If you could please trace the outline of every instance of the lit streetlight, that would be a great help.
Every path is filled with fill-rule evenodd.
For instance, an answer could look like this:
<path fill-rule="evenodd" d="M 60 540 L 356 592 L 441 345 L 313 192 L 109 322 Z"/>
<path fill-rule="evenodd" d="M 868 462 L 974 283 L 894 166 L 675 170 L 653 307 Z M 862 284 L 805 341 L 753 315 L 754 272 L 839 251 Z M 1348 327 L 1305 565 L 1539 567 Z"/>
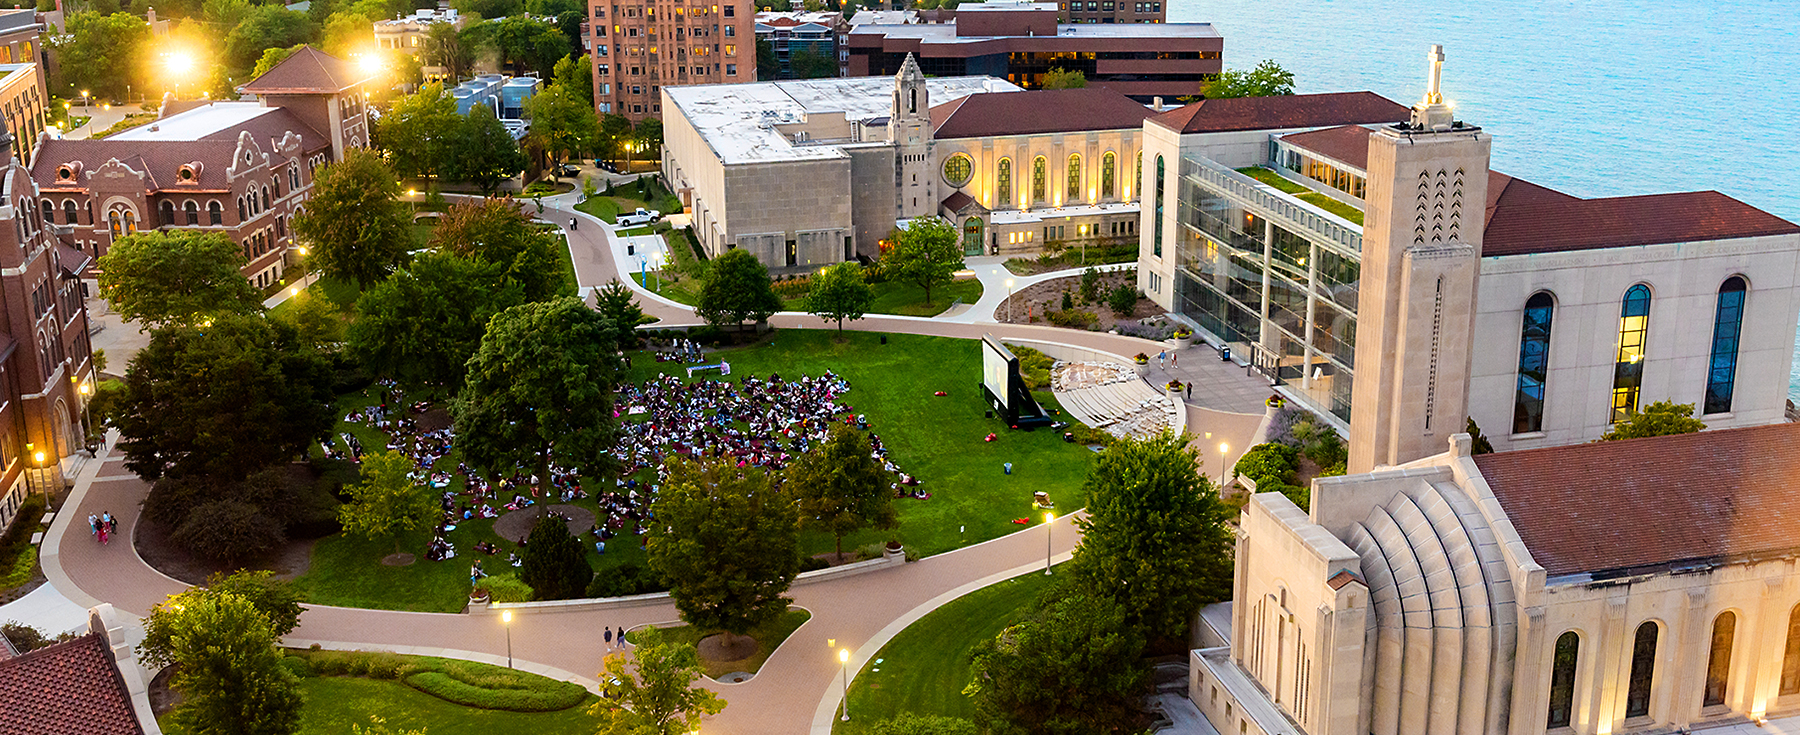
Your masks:
<path fill-rule="evenodd" d="M 91 436 L 93 431 L 91 423 L 91 415 L 89 411 L 89 400 L 93 390 L 93 386 L 91 381 L 82 381 L 78 387 L 78 393 L 80 394 L 84 421 L 84 434 Z M 92 448 L 91 441 L 88 446 Z"/>
<path fill-rule="evenodd" d="M 1223 489 L 1226 483 L 1227 467 L 1227 454 L 1229 450 L 1228 444 L 1222 442 L 1219 446 L 1219 450 L 1221 457 L 1221 471 L 1220 488 Z"/>
<path fill-rule="evenodd" d="M 1008 291 L 1008 322 L 1013 321 L 1014 307 L 1012 303 L 1012 299 L 1014 284 L 1014 280 L 1010 278 L 1005 281 Z"/>
<path fill-rule="evenodd" d="M 513 668 L 513 660 L 511 643 L 510 638 L 510 625 L 512 618 L 512 610 L 506 610 L 502 612 L 502 618 L 503 626 L 506 631 L 508 667 Z"/>
<path fill-rule="evenodd" d="M 839 649 L 839 659 L 842 665 L 843 677 L 843 690 L 844 694 L 843 699 L 841 720 L 846 721 L 850 720 L 850 716 L 848 708 L 847 671 L 851 653 L 848 648 Z"/>
<path fill-rule="evenodd" d="M 1045 512 L 1046 541 L 1046 563 L 1045 576 L 1051 575 L 1052 544 L 1051 542 L 1053 530 L 1052 525 L 1054 521 L 1054 512 Z"/>

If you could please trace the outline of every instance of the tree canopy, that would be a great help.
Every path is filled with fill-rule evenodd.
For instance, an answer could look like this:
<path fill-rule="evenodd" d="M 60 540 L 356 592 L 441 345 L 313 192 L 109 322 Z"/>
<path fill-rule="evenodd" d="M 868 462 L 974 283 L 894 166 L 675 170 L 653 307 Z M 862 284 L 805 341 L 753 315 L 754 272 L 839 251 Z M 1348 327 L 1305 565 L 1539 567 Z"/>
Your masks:
<path fill-rule="evenodd" d="M 147 61 L 145 44 L 150 35 L 143 18 L 129 13 L 118 13 L 116 3 L 110 16 L 88 11 L 71 13 L 66 17 L 62 35 L 49 35 L 46 41 L 58 60 L 59 94 L 65 97 L 74 97 L 82 89 L 98 97 L 121 98 L 128 85 L 138 81 Z"/>
<path fill-rule="evenodd" d="M 476 185 L 485 194 L 491 196 L 501 183 L 516 177 L 526 167 L 527 161 L 513 136 L 486 105 L 474 105 L 468 114 L 458 121 L 458 134 L 452 144 L 455 150 L 448 165 L 447 175 Z"/>
<path fill-rule="evenodd" d="M 599 735 L 683 735 L 699 731 L 702 717 L 722 712 L 727 703 L 716 694 L 693 683 L 704 674 L 695 646 L 667 640 L 658 628 L 648 627 L 634 633 L 635 647 L 629 669 L 626 656 L 619 654 L 607 656 L 601 676 L 603 695 L 589 709 L 590 714 L 601 719 Z"/>
<path fill-rule="evenodd" d="M 1704 430 L 1706 426 L 1702 421 L 1694 417 L 1695 404 L 1678 404 L 1671 401 L 1657 401 L 1640 411 L 1628 411 L 1625 418 L 1615 423 L 1612 428 L 1602 436 L 1601 440 L 1606 441 L 1694 433 Z"/>
<path fill-rule="evenodd" d="M 1073 594 L 1054 601 L 1034 619 L 1011 626 L 994 639 L 977 644 L 973 657 L 973 678 L 963 693 L 973 698 L 977 712 L 996 735 L 1030 734 L 1067 735 L 1114 732 L 1136 714 L 1135 702 L 1145 673 L 1138 660 L 1145 640 L 1128 622 L 1119 604 L 1102 596 Z"/>
<path fill-rule="evenodd" d="M 210 325 L 167 327 L 154 331 L 150 343 L 133 358 L 125 374 L 126 396 L 116 423 L 124 438 L 119 443 L 131 471 L 151 480 L 168 475 L 207 475 L 219 481 L 236 481 L 259 469 L 299 456 L 331 427 L 336 418 L 329 363 L 302 341 L 293 326 L 256 316 L 228 315 L 216 318 Z"/>
<path fill-rule="evenodd" d="M 898 515 L 892 504 L 891 478 L 874 459 L 868 435 L 840 423 L 833 428 L 829 438 L 798 457 L 786 470 L 786 487 L 798 503 L 801 526 L 824 529 L 834 535 L 837 553 L 842 555 L 842 535 L 867 527 L 891 529 L 899 525 Z"/>
<path fill-rule="evenodd" d="M 469 360 L 466 381 L 453 406 L 455 429 L 466 462 L 488 475 L 533 466 L 542 488 L 549 482 L 549 463 L 553 458 L 558 465 L 593 479 L 613 476 L 619 463 L 611 454 L 617 423 L 612 411 L 612 394 L 618 367 L 611 323 L 573 297 L 515 306 L 492 317 L 476 354 Z"/>
<path fill-rule="evenodd" d="M 495 52 L 501 64 L 512 64 L 520 73 L 537 72 L 541 78 L 552 76 L 556 62 L 568 55 L 571 49 L 570 41 L 558 26 L 548 24 L 539 19 L 521 15 L 489 16 L 483 13 L 483 17 L 499 19 L 492 23 L 483 23 L 475 27 L 483 44 Z"/>
<path fill-rule="evenodd" d="M 533 589 L 533 600 L 555 600 L 583 597 L 594 573 L 586 560 L 584 543 L 570 534 L 565 520 L 546 514 L 539 518 L 527 537 L 518 577 Z"/>
<path fill-rule="evenodd" d="M 413 459 L 398 451 L 384 451 L 365 455 L 362 464 L 362 481 L 344 488 L 350 500 L 338 508 L 338 518 L 346 533 L 370 539 L 393 539 L 398 554 L 403 534 L 430 529 L 441 515 L 437 493 L 430 488 L 415 481 L 408 475 L 416 469 Z"/>
<path fill-rule="evenodd" d="M 374 136 L 378 144 L 389 152 L 393 169 L 401 177 L 435 179 L 454 166 L 455 153 L 465 150 L 460 137 L 462 117 L 457 111 L 455 98 L 446 92 L 442 84 L 433 82 L 424 85 L 416 93 L 399 98 L 377 122 Z"/>
<path fill-rule="evenodd" d="M 1068 70 L 1058 67 L 1050 70 L 1045 74 L 1041 89 L 1063 89 L 1084 88 L 1088 86 L 1087 80 L 1084 73 L 1079 70 Z"/>
<path fill-rule="evenodd" d="M 309 258 L 324 274 L 366 287 L 384 279 L 403 262 L 412 241 L 409 208 L 399 201 L 400 189 L 394 173 L 374 152 L 352 147 L 342 161 L 319 168 L 305 211 L 295 217 L 293 225 L 296 236 L 313 247 Z"/>
<path fill-rule="evenodd" d="M 547 150 L 559 160 L 565 160 L 591 148 L 598 134 L 598 122 L 591 98 L 591 87 L 585 95 L 581 90 L 559 80 L 527 100 L 524 105 L 525 115 L 530 121 L 531 134 L 539 139 Z"/>
<path fill-rule="evenodd" d="M 760 322 L 782 309 L 782 300 L 774 293 L 767 268 L 745 249 L 732 249 L 713 259 L 696 306 L 696 313 L 712 325 L 738 325 L 747 320 Z"/>
<path fill-rule="evenodd" d="M 636 328 L 643 320 L 644 314 L 637 302 L 634 293 L 622 283 L 615 279 L 606 286 L 595 290 L 596 305 L 595 309 L 609 320 L 614 328 L 616 341 L 621 349 L 633 349 L 638 341 Z"/>
<path fill-rule="evenodd" d="M 1204 83 L 1202 90 L 1203 96 L 1210 99 L 1225 98 L 1283 96 L 1294 94 L 1294 75 L 1272 60 L 1265 60 L 1250 70 L 1226 70 L 1220 73 L 1217 79 Z"/>
<path fill-rule="evenodd" d="M 520 202 L 508 199 L 485 199 L 455 204 L 445 212 L 431 239 L 432 247 L 480 262 L 496 264 L 502 268 L 502 284 L 516 284 L 526 301 L 542 301 L 562 296 L 571 296 L 567 267 L 557 251 L 565 246 L 560 235 L 537 225 L 524 213 Z"/>
<path fill-rule="evenodd" d="M 137 655 L 152 669 L 173 666 L 170 683 L 183 699 L 167 717 L 184 731 L 198 735 L 287 735 L 298 731 L 303 701 L 296 678 L 283 665 L 274 625 L 252 602 L 236 594 L 193 590 L 175 596 L 153 608 L 146 622 L 146 638 Z"/>
<path fill-rule="evenodd" d="M 650 525 L 647 549 L 651 567 L 670 584 L 670 596 L 685 621 L 703 631 L 724 631 L 738 636 L 784 613 L 791 601 L 784 596 L 799 569 L 797 521 L 792 500 L 763 469 L 722 461 L 693 461 L 674 457 L 666 462 L 667 477 L 653 502 L 652 513 L 657 522 Z"/>
<path fill-rule="evenodd" d="M 921 217 L 908 221 L 905 227 L 896 231 L 890 251 L 883 256 L 883 262 L 899 279 L 917 284 L 925 291 L 927 303 L 931 303 L 931 292 L 934 287 L 951 283 L 956 271 L 964 267 L 963 253 L 957 232 L 953 226 L 938 217 Z"/>
<path fill-rule="evenodd" d="M 290 10 L 279 4 L 253 5 L 246 10 L 237 24 L 226 33 L 224 41 L 225 52 L 223 61 L 232 68 L 241 72 L 255 66 L 266 50 L 291 47 L 311 40 L 314 31 L 312 23 L 305 13 Z"/>
<path fill-rule="evenodd" d="M 1225 524 L 1227 513 L 1209 481 L 1199 474 L 1199 457 L 1185 437 L 1167 432 L 1146 440 L 1122 439 L 1103 452 L 1083 488 L 1088 500 L 1088 516 L 1075 521 L 1084 533 L 1068 569 L 1084 591 L 1119 602 L 1127 622 L 1149 638 L 1181 639 L 1201 604 L 1230 597 L 1232 534 Z"/>
<path fill-rule="evenodd" d="M 247 262 L 240 247 L 221 234 L 188 230 L 141 232 L 118 239 L 99 260 L 99 291 L 119 316 L 140 323 L 140 329 L 174 325 L 191 325 L 216 315 L 260 312 L 262 296 L 239 271 Z"/>
<path fill-rule="evenodd" d="M 873 302 L 873 291 L 864 279 L 862 267 L 855 262 L 844 262 L 826 268 L 816 276 L 805 298 L 806 311 L 826 320 L 835 320 L 841 332 L 846 319 L 854 321 L 862 318 Z"/>
<path fill-rule="evenodd" d="M 393 377 L 410 391 L 443 386 L 455 390 L 463 385 L 467 360 L 478 350 L 489 319 L 507 309 L 525 302 L 521 285 L 505 282 L 503 265 L 476 261 L 441 251 L 428 252 L 361 295 L 356 304 L 357 317 L 348 330 L 349 353 L 376 374 Z"/>

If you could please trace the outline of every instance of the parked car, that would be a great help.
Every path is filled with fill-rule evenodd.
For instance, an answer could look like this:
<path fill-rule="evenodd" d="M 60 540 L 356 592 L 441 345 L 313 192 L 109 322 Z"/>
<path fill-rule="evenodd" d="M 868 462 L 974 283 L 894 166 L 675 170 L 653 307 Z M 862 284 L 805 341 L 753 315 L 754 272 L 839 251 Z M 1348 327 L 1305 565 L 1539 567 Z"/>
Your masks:
<path fill-rule="evenodd" d="M 566 164 L 558 164 L 555 169 L 555 175 L 562 177 L 575 177 L 580 175 L 580 169 L 574 166 Z"/>
<path fill-rule="evenodd" d="M 649 210 L 639 207 L 634 213 L 621 215 L 617 219 L 618 226 L 629 227 L 647 225 L 657 222 L 662 216 L 658 210 Z"/>
<path fill-rule="evenodd" d="M 617 169 L 612 163 L 602 159 L 594 159 L 593 164 L 598 168 L 611 173 L 618 173 Z"/>

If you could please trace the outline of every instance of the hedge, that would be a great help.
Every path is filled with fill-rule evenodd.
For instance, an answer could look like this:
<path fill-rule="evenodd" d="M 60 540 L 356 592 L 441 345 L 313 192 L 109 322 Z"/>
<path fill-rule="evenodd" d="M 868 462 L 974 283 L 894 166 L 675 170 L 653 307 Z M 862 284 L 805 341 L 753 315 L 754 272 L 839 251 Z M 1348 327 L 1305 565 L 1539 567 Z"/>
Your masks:
<path fill-rule="evenodd" d="M 295 652 L 282 663 L 297 676 L 355 676 L 400 681 L 413 688 L 452 703 L 472 708 L 521 712 L 546 712 L 567 709 L 583 702 L 588 696 L 587 690 L 580 685 L 493 665 L 433 657 L 409 656 L 386 652 L 308 650 Z"/>
<path fill-rule="evenodd" d="M 430 671 L 413 674 L 404 678 L 404 683 L 420 691 L 456 704 L 474 708 L 520 712 L 546 712 L 566 709 L 581 703 L 588 695 L 587 690 L 579 685 L 566 682 L 551 682 L 550 686 L 531 688 L 488 688 L 464 682 L 449 672 L 458 671 L 458 667 L 446 667 L 445 671 Z M 530 682 L 517 681 L 522 686 Z"/>

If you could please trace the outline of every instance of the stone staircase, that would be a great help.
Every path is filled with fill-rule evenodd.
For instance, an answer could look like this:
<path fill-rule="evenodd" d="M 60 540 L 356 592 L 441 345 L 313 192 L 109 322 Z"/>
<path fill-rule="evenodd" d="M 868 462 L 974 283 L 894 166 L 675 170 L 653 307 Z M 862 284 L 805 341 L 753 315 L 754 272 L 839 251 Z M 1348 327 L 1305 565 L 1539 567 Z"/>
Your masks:
<path fill-rule="evenodd" d="M 1059 362 L 1051 369 L 1051 389 L 1063 408 L 1083 423 L 1121 437 L 1146 438 L 1180 425 L 1177 412 L 1184 408 L 1162 392 L 1144 382 L 1130 365 L 1093 362 Z"/>

